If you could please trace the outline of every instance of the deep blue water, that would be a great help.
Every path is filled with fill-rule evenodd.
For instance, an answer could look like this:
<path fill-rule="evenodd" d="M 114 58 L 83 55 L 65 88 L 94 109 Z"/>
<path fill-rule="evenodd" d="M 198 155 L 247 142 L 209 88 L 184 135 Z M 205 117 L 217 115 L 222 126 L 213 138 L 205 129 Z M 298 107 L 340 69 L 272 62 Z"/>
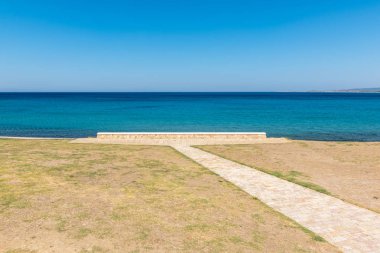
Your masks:
<path fill-rule="evenodd" d="M 350 140 L 371 141 L 380 140 L 380 94 L 348 93 L 0 93 L 0 135 L 7 136 L 71 137 L 95 136 L 98 131 L 175 131 L 179 132 L 216 131 L 262 131 L 267 132 L 268 136 L 279 137 L 288 137 L 296 139 L 331 140 Z"/>

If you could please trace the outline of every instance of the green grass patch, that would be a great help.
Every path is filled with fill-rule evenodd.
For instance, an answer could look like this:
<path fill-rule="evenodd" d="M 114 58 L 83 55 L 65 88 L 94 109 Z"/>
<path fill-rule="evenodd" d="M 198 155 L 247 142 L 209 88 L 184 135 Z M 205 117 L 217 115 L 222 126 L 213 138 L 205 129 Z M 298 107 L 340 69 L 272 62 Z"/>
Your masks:
<path fill-rule="evenodd" d="M 98 246 L 94 246 L 90 249 L 83 249 L 79 252 L 82 253 L 105 253 L 110 251 L 108 250 L 106 250 Z"/>
<path fill-rule="evenodd" d="M 36 253 L 37 251 L 25 249 L 14 249 L 10 250 L 4 252 L 6 253 Z"/>
<path fill-rule="evenodd" d="M 310 235 L 313 240 L 320 242 L 326 242 L 326 240 L 322 237 L 316 234 L 310 230 L 300 225 L 299 225 L 304 232 Z"/>
<path fill-rule="evenodd" d="M 67 221 L 63 219 L 58 219 L 58 221 L 55 227 L 58 232 L 62 232 L 66 231 L 66 229 Z"/>
<path fill-rule="evenodd" d="M 89 235 L 92 231 L 90 229 L 86 228 L 80 228 L 80 230 L 79 228 L 75 234 L 74 233 L 74 238 L 77 239 L 82 239 Z"/>
<path fill-rule="evenodd" d="M 28 207 L 29 205 L 28 201 L 15 194 L 9 193 L 5 194 L 0 196 L 0 212 L 10 208 L 18 208 L 20 209 Z"/>

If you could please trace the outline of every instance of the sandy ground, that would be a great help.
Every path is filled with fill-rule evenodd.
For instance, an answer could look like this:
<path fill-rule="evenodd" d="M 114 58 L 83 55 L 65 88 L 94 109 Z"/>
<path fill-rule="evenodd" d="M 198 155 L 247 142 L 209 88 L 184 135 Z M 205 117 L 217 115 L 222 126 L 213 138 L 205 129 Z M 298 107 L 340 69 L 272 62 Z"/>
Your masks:
<path fill-rule="evenodd" d="M 238 145 L 214 146 L 202 146 L 203 149 L 230 159 L 284 178 L 338 197 L 344 200 L 375 211 L 380 212 L 380 143 L 339 142 L 297 141 L 293 141 L 288 143 L 270 144 Z"/>
<path fill-rule="evenodd" d="M 335 248 L 263 204 L 229 183 L 168 147 L 86 144 L 71 144 L 67 141 L 57 140 L 0 140 L 0 252 L 337 252 Z"/>

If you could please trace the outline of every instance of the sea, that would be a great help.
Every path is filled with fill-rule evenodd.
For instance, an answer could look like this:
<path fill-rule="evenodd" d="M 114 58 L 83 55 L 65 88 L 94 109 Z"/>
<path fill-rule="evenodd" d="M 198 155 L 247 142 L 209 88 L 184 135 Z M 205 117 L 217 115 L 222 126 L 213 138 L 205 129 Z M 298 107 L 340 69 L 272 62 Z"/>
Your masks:
<path fill-rule="evenodd" d="M 70 138 L 95 136 L 99 131 L 147 132 L 266 132 L 269 137 L 285 137 L 293 139 L 343 141 L 380 141 L 380 93 L 326 93 L 298 92 L 294 93 L 274 92 L 245 92 L 207 93 L 199 92 L 189 93 L 171 92 L 149 93 L 130 93 L 0 93 L 0 136 L 37 137 L 65 137 Z"/>

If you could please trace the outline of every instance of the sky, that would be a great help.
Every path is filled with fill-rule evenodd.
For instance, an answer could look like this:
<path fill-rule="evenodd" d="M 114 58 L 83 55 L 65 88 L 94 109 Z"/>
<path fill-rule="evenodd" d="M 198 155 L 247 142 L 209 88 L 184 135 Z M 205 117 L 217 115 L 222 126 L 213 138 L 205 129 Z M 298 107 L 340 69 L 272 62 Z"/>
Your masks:
<path fill-rule="evenodd" d="M 98 1 L 46 0 L 0 0 L 0 91 L 294 91 L 327 90 L 355 88 L 380 87 L 380 0 L 229 0 L 172 0 Z"/>

